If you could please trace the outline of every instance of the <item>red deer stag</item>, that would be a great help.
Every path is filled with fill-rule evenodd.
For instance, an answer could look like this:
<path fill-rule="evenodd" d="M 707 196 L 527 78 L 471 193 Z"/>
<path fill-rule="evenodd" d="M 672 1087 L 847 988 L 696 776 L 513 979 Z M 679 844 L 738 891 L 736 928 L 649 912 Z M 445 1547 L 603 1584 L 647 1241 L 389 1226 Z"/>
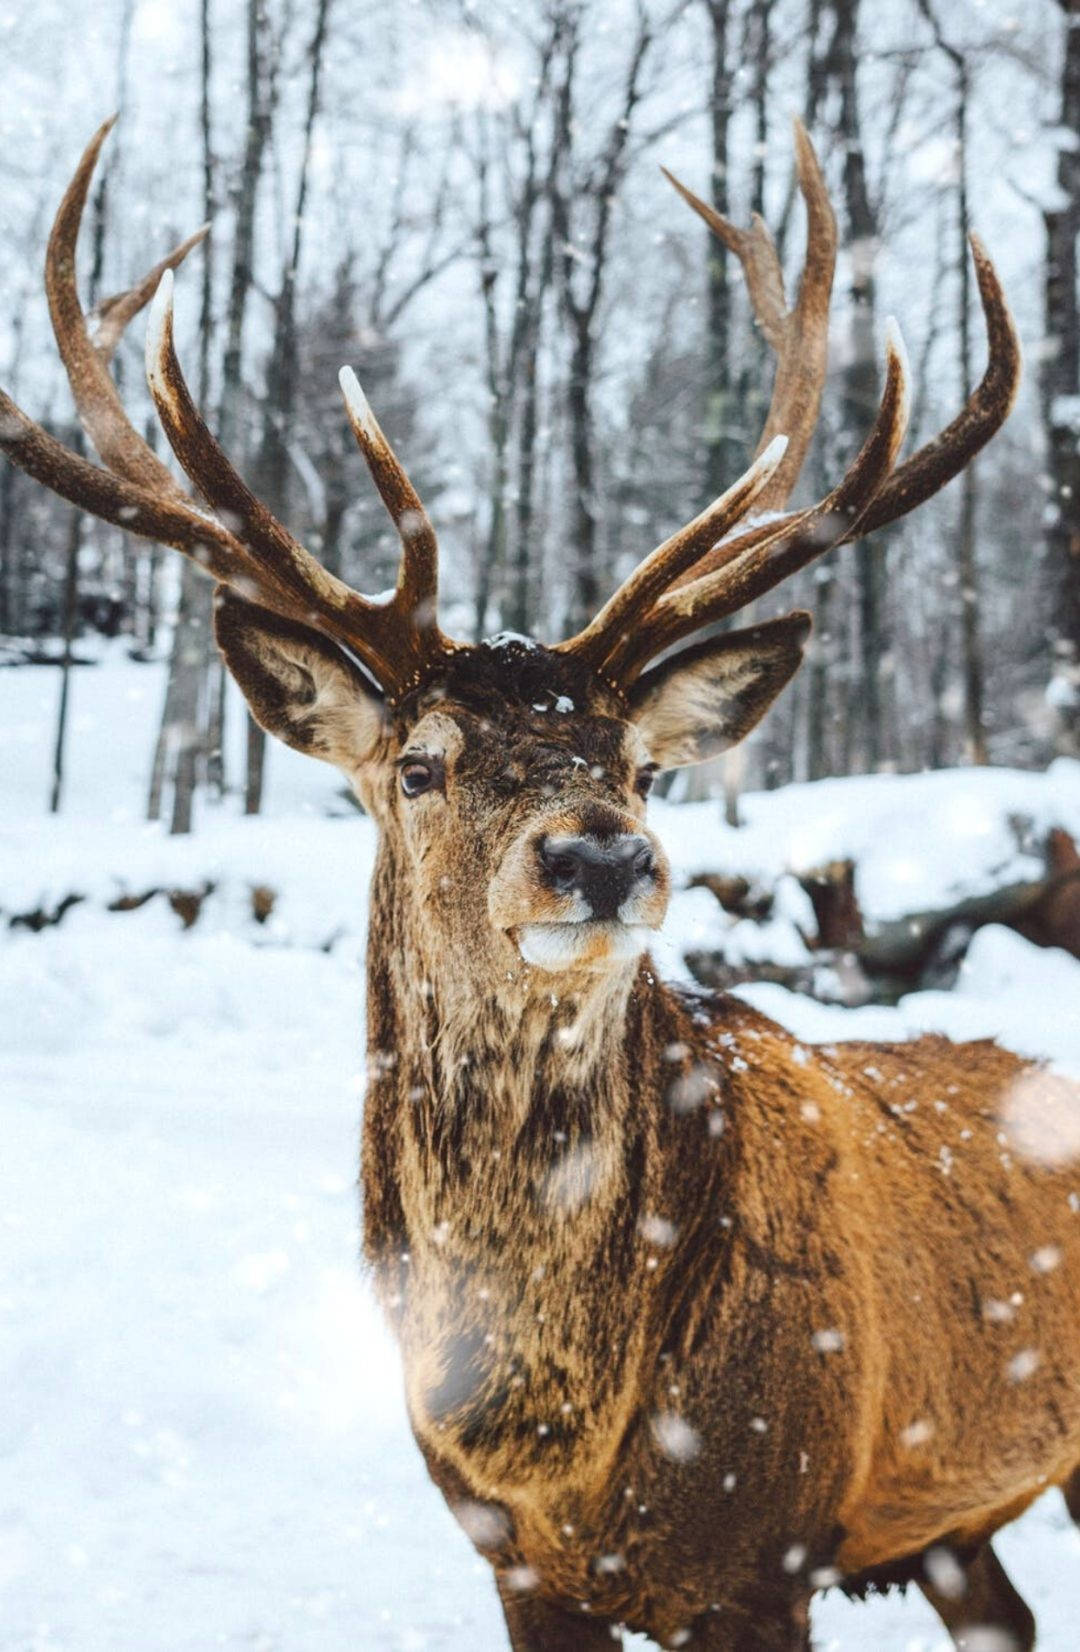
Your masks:
<path fill-rule="evenodd" d="M 111 350 L 161 272 L 106 306 L 92 331 L 76 297 L 74 243 L 103 128 L 82 160 L 52 229 L 45 274 L 52 321 L 80 415 L 105 469 L 76 456 L 0 397 L 0 441 L 9 458 L 58 494 L 109 522 L 194 557 L 218 583 L 216 640 L 260 723 L 287 743 L 341 768 L 379 827 L 368 966 L 371 1073 L 363 1140 L 364 1241 L 380 1297 L 402 1347 L 411 1423 L 433 1478 L 493 1569 L 515 1652 L 601 1652 L 625 1624 L 666 1646 L 742 1652 L 807 1649 L 811 1593 L 832 1583 L 854 1593 L 914 1580 L 961 1645 L 1031 1648 L 1034 1623 L 988 1542 L 1048 1486 L 1062 1486 L 1080 1515 L 1080 1091 L 989 1043 L 806 1046 L 736 998 L 685 995 L 659 983 L 643 947 L 666 911 L 669 870 L 644 815 L 653 772 L 706 759 L 746 735 L 799 666 L 811 620 L 799 612 L 672 648 L 759 597 L 823 552 L 902 516 L 953 478 L 1006 419 L 1020 373 L 1016 335 L 990 259 L 972 243 L 990 350 L 986 375 L 953 423 L 898 467 L 908 399 L 903 351 L 890 337 L 880 405 L 865 444 L 836 489 L 813 508 L 783 512 L 818 415 L 836 226 L 811 146 L 797 132 L 798 173 L 809 221 L 805 268 L 790 312 L 768 231 L 739 232 L 681 190 L 742 261 L 759 321 L 779 360 L 760 456 L 720 499 L 646 558 L 580 635 L 551 647 L 510 636 L 459 644 L 438 628 L 436 535 L 350 372 L 341 374 L 348 419 L 404 547 L 393 599 L 366 599 L 326 571 L 247 489 L 196 410 L 173 349 L 170 271 L 161 274 L 146 344 L 149 385 L 170 444 L 202 502 L 193 503 L 128 422 L 106 368 Z M 753 506 L 768 518 L 735 531 Z"/>

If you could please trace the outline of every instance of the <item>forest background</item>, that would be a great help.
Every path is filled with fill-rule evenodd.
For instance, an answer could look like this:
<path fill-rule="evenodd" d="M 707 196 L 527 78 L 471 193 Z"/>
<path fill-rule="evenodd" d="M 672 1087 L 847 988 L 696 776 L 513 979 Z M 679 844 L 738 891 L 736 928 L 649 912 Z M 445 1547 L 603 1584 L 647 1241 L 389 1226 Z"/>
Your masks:
<path fill-rule="evenodd" d="M 737 475 L 755 446 L 768 404 L 773 359 L 753 319 L 738 264 L 688 212 L 660 175 L 663 163 L 740 224 L 762 212 L 795 283 L 805 228 L 793 177 L 791 115 L 802 115 L 817 145 L 838 212 L 841 244 L 823 414 L 797 499 L 821 495 L 859 444 L 876 404 L 884 317 L 898 315 L 916 371 L 912 447 L 947 423 L 982 370 L 985 341 L 964 237 L 975 226 L 996 258 L 1025 343 L 1026 382 L 1008 427 L 974 468 L 914 517 L 802 574 L 791 596 L 816 614 L 812 661 L 740 760 L 742 785 L 983 761 L 1035 767 L 1078 749 L 1080 632 L 1080 358 L 1076 258 L 1080 213 L 1080 0 L 565 0 L 472 4 L 441 0 L 245 0 L 245 5 L 109 0 L 89 12 L 45 0 L 0 12 L 7 85 L 0 120 L 0 381 L 57 435 L 77 441 L 69 393 L 49 337 L 40 270 L 49 221 L 79 152 L 102 117 L 119 110 L 83 231 L 84 292 L 91 301 L 125 286 L 199 222 L 213 227 L 180 276 L 179 341 L 204 409 L 251 482 L 328 565 L 368 592 L 392 583 L 396 546 L 349 438 L 335 386 L 338 366 L 351 362 L 416 480 L 441 533 L 447 628 L 471 636 L 508 628 L 553 640 L 580 621 L 639 558 Z M 73 511 L 0 466 L 0 633 L 5 661 L 58 662 L 58 714 L 66 717 L 87 640 L 103 632 L 165 675 L 157 730 L 147 728 L 146 812 L 184 833 L 201 803 L 234 794 L 259 811 L 267 756 L 257 729 L 230 763 L 223 719 L 236 718 L 209 635 L 210 587 L 192 570 Z M 138 426 L 153 430 L 135 339 L 121 349 L 117 372 Z M 58 737 L 52 803 L 61 808 L 71 717 Z M 708 769 L 687 784 L 699 796 L 721 783 Z"/>

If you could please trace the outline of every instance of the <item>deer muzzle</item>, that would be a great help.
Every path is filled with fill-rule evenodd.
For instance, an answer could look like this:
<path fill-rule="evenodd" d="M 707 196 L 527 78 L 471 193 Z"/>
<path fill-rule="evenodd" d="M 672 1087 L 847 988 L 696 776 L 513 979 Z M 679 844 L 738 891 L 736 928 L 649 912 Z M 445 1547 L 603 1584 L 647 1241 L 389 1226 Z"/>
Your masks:
<path fill-rule="evenodd" d="M 514 843 L 493 883 L 489 904 L 492 920 L 512 937 L 525 961 L 548 971 L 574 967 L 603 968 L 638 957 L 650 934 L 662 922 L 667 903 L 669 873 L 659 844 L 638 826 L 632 817 L 580 820 L 564 814 Z"/>

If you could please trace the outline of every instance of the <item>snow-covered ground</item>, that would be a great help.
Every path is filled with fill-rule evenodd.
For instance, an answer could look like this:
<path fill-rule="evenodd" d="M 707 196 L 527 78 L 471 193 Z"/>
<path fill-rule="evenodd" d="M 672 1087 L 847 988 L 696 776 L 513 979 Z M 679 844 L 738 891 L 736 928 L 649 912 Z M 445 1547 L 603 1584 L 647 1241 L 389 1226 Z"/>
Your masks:
<path fill-rule="evenodd" d="M 117 660 L 75 675 L 71 782 L 60 818 L 44 815 L 56 672 L 0 671 L 0 908 L 9 915 L 76 891 L 89 897 L 54 928 L 0 934 L 0 1649 L 4 1652 L 304 1652 L 472 1652 L 505 1645 L 489 1578 L 427 1480 L 405 1425 L 395 1358 L 357 1267 L 356 1143 L 362 1080 L 362 930 L 373 843 L 369 824 L 343 805 L 332 773 L 274 749 L 267 816 L 253 823 L 205 810 L 194 839 L 172 842 L 141 822 L 141 793 L 161 674 Z M 657 822 L 682 872 L 706 866 L 773 874 L 842 852 L 859 855 L 866 912 L 886 918 L 902 883 L 925 903 L 1025 864 L 1009 814 L 1080 830 L 1080 769 L 1060 763 L 1048 777 L 995 774 L 827 783 L 746 800 L 747 827 L 730 834 L 712 806 L 657 807 Z M 837 1011 L 762 985 L 747 993 L 806 1037 L 895 1036 L 918 1027 L 1000 1034 L 1015 1045 L 1080 1068 L 1080 963 L 991 928 L 977 936 L 957 993 L 914 994 L 892 1010 Z M 998 1542 L 1004 1561 L 1038 1611 L 1045 1652 L 1075 1652 L 1080 1611 L 1080 1538 L 1054 1493 Z M 828 1596 L 814 1610 L 817 1645 L 832 1652 L 930 1652 L 947 1644 L 934 1616 L 915 1595 L 855 1607 Z M 197 925 L 186 934 L 162 898 L 123 915 L 103 909 L 116 892 L 216 882 Z M 676 971 L 680 946 L 717 923 L 713 899 L 693 890 L 676 898 L 663 964 Z M 272 919 L 261 927 L 249 915 L 252 883 L 280 891 Z"/>

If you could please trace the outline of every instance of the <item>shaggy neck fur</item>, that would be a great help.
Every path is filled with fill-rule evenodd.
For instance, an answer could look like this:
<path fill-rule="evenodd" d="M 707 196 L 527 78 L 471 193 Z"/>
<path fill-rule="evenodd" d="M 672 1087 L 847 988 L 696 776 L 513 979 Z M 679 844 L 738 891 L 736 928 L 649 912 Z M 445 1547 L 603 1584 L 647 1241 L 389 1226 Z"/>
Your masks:
<path fill-rule="evenodd" d="M 502 969 L 496 988 L 489 950 L 479 936 L 450 958 L 435 929 L 415 913 L 392 845 L 387 844 L 377 864 L 368 968 L 372 1082 L 365 1131 L 366 1249 L 402 1343 L 410 1410 L 420 1440 L 466 1466 L 474 1489 L 492 1495 L 541 1475 L 550 1490 L 586 1446 L 599 1475 L 609 1454 L 596 1439 L 618 1440 L 611 1420 L 643 1351 L 644 1326 L 627 1329 L 616 1281 L 644 1265 L 642 1218 L 655 1198 L 655 1122 L 631 1078 L 642 1049 L 660 1038 L 666 1000 L 646 961 L 601 974 L 550 977 L 517 961 Z M 610 1280 L 613 1290 L 597 1305 L 596 1279 Z"/>

